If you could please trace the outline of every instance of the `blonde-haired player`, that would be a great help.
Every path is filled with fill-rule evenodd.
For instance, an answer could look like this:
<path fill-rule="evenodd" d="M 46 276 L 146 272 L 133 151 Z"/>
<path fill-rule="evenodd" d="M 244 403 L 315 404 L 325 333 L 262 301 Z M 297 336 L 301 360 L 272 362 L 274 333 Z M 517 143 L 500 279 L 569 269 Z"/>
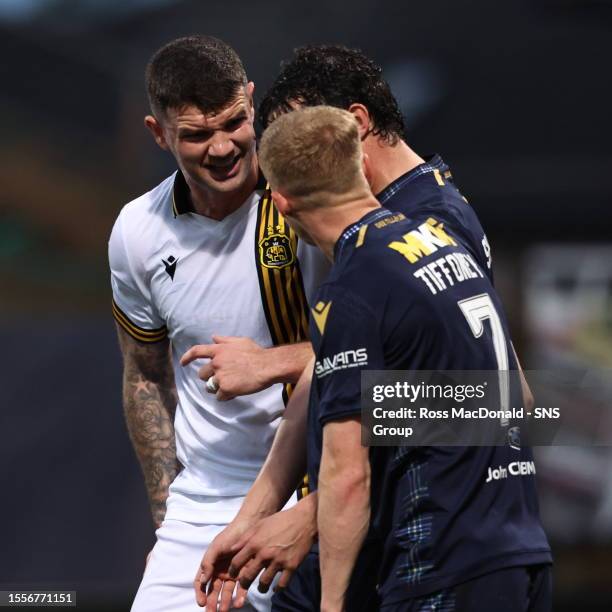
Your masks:
<path fill-rule="evenodd" d="M 260 161 L 269 178 L 278 207 L 301 235 L 315 243 L 334 264 L 329 276 L 318 292 L 311 315 L 311 336 L 316 360 L 308 411 L 308 470 L 310 487 L 317 492 L 318 543 L 300 565 L 288 588 L 273 599 L 273 610 L 320 610 L 327 612 L 382 609 L 412 612 L 426 608 L 463 612 L 550 610 L 550 550 L 539 520 L 533 472 L 493 481 L 486 478 L 491 466 L 533 461 L 531 450 L 509 444 L 497 446 L 383 446 L 368 448 L 361 446 L 361 372 L 365 370 L 510 370 L 518 372 L 509 391 L 510 406 L 523 402 L 517 363 L 509 338 L 502 305 L 484 270 L 461 242 L 459 236 L 433 213 L 405 216 L 382 208 L 367 185 L 368 159 L 362 154 L 357 123 L 349 112 L 322 106 L 292 112 L 277 119 L 261 138 Z M 245 504 L 259 496 L 250 491 Z"/>

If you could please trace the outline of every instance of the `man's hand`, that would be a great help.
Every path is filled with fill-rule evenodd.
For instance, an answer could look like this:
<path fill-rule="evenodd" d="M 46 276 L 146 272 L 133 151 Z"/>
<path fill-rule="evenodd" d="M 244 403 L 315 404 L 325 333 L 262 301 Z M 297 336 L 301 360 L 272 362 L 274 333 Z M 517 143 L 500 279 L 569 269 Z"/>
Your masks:
<path fill-rule="evenodd" d="M 230 563 L 234 552 L 239 549 L 236 545 L 244 535 L 255 523 L 257 519 L 248 519 L 237 517 L 228 526 L 215 537 L 204 555 L 194 581 L 196 600 L 200 607 L 207 606 L 207 611 L 217 612 L 217 603 L 220 603 L 219 612 L 226 612 L 232 605 L 232 595 L 237 581 L 230 576 L 229 571 Z M 239 586 L 232 606 L 236 608 L 243 607 L 246 597 L 246 590 Z"/>
<path fill-rule="evenodd" d="M 243 337 L 213 336 L 214 344 L 197 345 L 188 350 L 181 358 L 181 365 L 185 366 L 196 359 L 205 358 L 211 360 L 199 369 L 198 377 L 206 382 L 213 377 L 217 400 L 226 401 L 239 396 L 251 394 L 262 390 L 276 383 L 296 383 L 312 355 L 311 343 L 306 342 L 267 348 L 263 348 L 251 339 Z"/>
<path fill-rule="evenodd" d="M 215 344 L 197 345 L 188 350 L 181 358 L 181 365 L 185 366 L 198 358 L 207 358 L 211 360 L 198 370 L 198 377 L 205 381 L 214 376 L 217 388 L 216 395 L 217 399 L 224 401 L 232 399 L 238 396 L 252 394 L 265 388 L 271 384 L 266 375 L 267 369 L 266 350 L 249 338 L 235 337 L 213 336 Z"/>
<path fill-rule="evenodd" d="M 234 549 L 242 549 L 232 559 L 229 571 L 230 577 L 237 578 L 241 587 L 247 590 L 262 570 L 264 570 L 259 579 L 259 591 L 263 593 L 267 592 L 276 574 L 282 572 L 277 587 L 278 589 L 286 587 L 293 573 L 310 550 L 315 539 L 317 531 L 316 520 L 316 494 L 312 494 L 303 499 L 295 506 L 287 510 L 279 512 L 261 520 L 248 530 L 236 545 Z"/>

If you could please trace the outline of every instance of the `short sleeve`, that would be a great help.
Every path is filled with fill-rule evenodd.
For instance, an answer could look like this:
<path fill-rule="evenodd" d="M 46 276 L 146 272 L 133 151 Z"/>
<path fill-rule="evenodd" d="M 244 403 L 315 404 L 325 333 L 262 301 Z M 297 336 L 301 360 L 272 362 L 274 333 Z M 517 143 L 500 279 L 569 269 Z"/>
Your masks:
<path fill-rule="evenodd" d="M 124 233 L 124 221 L 121 214 L 113 227 L 109 243 L 109 262 L 111 274 L 111 283 L 113 299 L 112 307 L 113 315 L 118 324 L 131 336 L 140 342 L 149 343 L 159 342 L 167 337 L 167 329 L 163 320 L 158 313 L 152 302 L 150 290 L 145 278 L 143 262 L 136 257 L 131 256 L 126 244 Z"/>
<path fill-rule="evenodd" d="M 318 411 L 320 424 L 361 413 L 361 371 L 366 370 L 376 370 L 385 368 L 379 321 L 369 305 L 358 296 L 338 287 L 327 302 L 319 301 L 313 310 L 313 323 L 322 335 L 315 366 L 315 373 L 318 396 Z"/>

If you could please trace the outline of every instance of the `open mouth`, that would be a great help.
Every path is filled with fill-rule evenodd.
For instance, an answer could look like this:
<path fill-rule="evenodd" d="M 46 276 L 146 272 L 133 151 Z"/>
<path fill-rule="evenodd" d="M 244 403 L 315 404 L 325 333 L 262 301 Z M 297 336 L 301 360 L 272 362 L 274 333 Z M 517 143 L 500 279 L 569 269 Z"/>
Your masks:
<path fill-rule="evenodd" d="M 205 166 L 215 180 L 226 180 L 236 175 L 241 159 L 241 154 L 237 154 L 226 163 L 222 164 L 208 164 Z"/>

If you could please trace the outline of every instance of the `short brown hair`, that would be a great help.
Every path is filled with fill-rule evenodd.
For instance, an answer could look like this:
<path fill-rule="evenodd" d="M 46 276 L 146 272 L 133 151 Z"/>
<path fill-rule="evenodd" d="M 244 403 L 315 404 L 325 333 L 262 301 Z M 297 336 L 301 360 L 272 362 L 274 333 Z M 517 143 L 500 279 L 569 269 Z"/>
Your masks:
<path fill-rule="evenodd" d="M 145 76 L 147 91 L 151 108 L 154 114 L 165 113 L 169 107 L 177 109 L 187 105 L 194 105 L 206 114 L 218 112 L 230 103 L 238 95 L 240 88 L 247 84 L 246 72 L 238 55 L 232 47 L 214 36 L 194 35 L 173 40 L 158 50 L 153 56 L 147 66 Z"/>
<path fill-rule="evenodd" d="M 362 152 L 356 119 L 349 112 L 329 106 L 317 106 L 294 111 L 281 116 L 266 129 L 261 140 L 259 152 L 260 164 L 273 189 L 277 189 L 285 194 L 305 200 L 313 201 L 324 192 L 328 194 L 344 194 L 353 189 L 361 173 Z"/>

